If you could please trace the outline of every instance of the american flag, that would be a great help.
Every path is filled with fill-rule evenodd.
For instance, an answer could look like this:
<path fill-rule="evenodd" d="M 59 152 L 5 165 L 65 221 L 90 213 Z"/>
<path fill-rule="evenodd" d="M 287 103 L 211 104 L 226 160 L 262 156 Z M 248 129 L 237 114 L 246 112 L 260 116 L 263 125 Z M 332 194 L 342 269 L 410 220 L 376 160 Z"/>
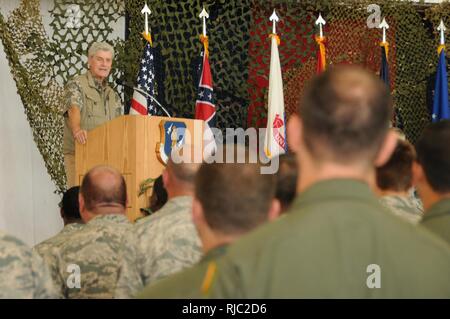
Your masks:
<path fill-rule="evenodd" d="M 203 60 L 201 70 L 201 74 L 199 83 L 198 92 L 196 103 L 195 114 L 195 118 L 198 119 L 204 120 L 210 127 L 215 125 L 215 118 L 216 110 L 214 102 L 213 93 L 213 86 L 211 73 L 210 66 L 208 58 L 208 54 L 203 51 Z"/>
<path fill-rule="evenodd" d="M 138 91 L 140 90 L 144 92 L 153 97 L 155 97 L 155 81 L 154 58 L 153 47 L 148 39 L 140 62 L 140 68 L 137 80 L 137 87 L 139 90 L 134 90 L 133 96 L 131 101 L 131 105 L 130 114 L 152 115 L 156 115 L 156 108 L 153 101 L 151 99 Z"/>

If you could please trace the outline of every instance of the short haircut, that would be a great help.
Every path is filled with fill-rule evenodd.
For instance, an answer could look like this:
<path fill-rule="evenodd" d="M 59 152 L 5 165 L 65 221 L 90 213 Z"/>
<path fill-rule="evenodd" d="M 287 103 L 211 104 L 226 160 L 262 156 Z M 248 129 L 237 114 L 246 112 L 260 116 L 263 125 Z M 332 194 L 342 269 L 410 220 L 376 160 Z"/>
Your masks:
<path fill-rule="evenodd" d="M 416 157 L 414 147 L 408 142 L 399 139 L 396 147 L 389 160 L 382 166 L 376 169 L 376 178 L 378 187 L 382 190 L 385 190 L 401 192 L 408 191 L 412 186 L 412 167 Z"/>
<path fill-rule="evenodd" d="M 101 206 L 110 206 L 116 204 L 126 207 L 127 194 L 126 185 L 124 178 L 117 170 L 107 166 L 98 166 L 91 169 L 84 177 L 80 188 L 80 192 L 83 197 L 87 209 L 92 211 Z"/>
<path fill-rule="evenodd" d="M 272 174 L 260 174 L 261 163 L 249 163 L 247 160 L 246 163 L 206 163 L 202 164 L 196 176 L 195 189 L 195 196 L 202 205 L 203 210 L 206 221 L 212 229 L 223 234 L 230 235 L 236 235 L 246 233 L 267 220 L 268 215 L 272 200 L 275 193 L 275 176 Z"/>
<path fill-rule="evenodd" d="M 296 195 L 297 182 L 298 174 L 298 169 L 295 154 L 291 153 L 279 155 L 279 167 L 278 171 L 276 175 L 276 191 L 275 198 L 279 200 L 283 211 L 288 208 L 294 199 Z"/>
<path fill-rule="evenodd" d="M 195 177 L 198 170 L 201 164 L 199 163 L 187 163 L 183 162 L 179 163 L 175 163 L 172 159 L 170 157 L 167 163 L 167 170 L 180 182 L 194 185 L 195 181 Z"/>
<path fill-rule="evenodd" d="M 350 161 L 363 159 L 372 160 L 376 155 L 387 132 L 392 113 L 392 106 L 389 92 L 385 84 L 373 74 L 358 67 L 347 65 L 342 65 L 329 68 L 310 82 L 306 89 L 298 110 L 303 126 L 303 138 L 306 146 L 315 159 L 327 159 L 341 163 L 346 163 Z"/>
<path fill-rule="evenodd" d="M 64 211 L 64 216 L 68 219 L 81 219 L 79 208 L 79 203 L 78 198 L 80 186 L 76 186 L 69 189 L 65 192 L 64 192 L 62 200 L 60 204 L 60 208 Z"/>
<path fill-rule="evenodd" d="M 440 122 L 434 123 L 427 127 L 424 131 L 416 144 L 417 160 L 422 167 L 426 176 L 427 180 L 434 191 L 440 193 L 450 193 L 450 149 L 449 145 L 450 137 L 450 121 L 446 120 Z"/>
<path fill-rule="evenodd" d="M 111 45 L 105 42 L 94 42 L 90 47 L 88 51 L 88 56 L 89 58 L 93 56 L 99 51 L 106 51 L 111 52 L 112 56 L 113 59 L 115 54 L 114 49 Z"/>

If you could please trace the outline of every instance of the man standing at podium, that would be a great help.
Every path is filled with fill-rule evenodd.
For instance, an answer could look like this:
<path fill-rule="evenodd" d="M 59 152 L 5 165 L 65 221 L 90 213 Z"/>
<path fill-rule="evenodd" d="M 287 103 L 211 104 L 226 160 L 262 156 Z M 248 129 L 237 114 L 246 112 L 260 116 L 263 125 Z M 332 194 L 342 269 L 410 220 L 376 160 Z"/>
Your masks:
<path fill-rule="evenodd" d="M 123 109 L 121 100 L 117 93 L 108 85 L 107 80 L 110 73 L 114 56 L 114 50 L 112 46 L 104 42 L 95 42 L 90 47 L 88 53 L 88 67 L 89 69 L 86 73 L 76 76 L 67 83 L 65 89 L 63 112 L 65 121 L 63 149 L 65 168 L 68 188 L 79 184 L 75 175 L 75 141 L 81 144 L 85 144 L 87 140 L 87 131 L 91 130 L 114 118 L 123 114 Z"/>

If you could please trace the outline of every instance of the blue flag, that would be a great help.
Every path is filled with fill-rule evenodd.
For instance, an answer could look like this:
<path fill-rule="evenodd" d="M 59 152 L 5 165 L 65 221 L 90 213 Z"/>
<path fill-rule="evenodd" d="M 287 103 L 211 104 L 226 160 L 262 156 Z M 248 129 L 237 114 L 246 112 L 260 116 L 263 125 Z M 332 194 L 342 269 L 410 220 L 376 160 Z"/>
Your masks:
<path fill-rule="evenodd" d="M 443 119 L 450 119 L 449 110 L 449 105 L 448 84 L 445 49 L 441 49 L 439 56 L 439 61 L 437 69 L 435 86 L 433 106 L 432 119 L 433 122 L 437 122 Z"/>
<path fill-rule="evenodd" d="M 386 46 L 381 46 L 381 60 L 380 77 L 383 82 L 390 88 L 389 70 L 388 61 L 387 57 Z"/>

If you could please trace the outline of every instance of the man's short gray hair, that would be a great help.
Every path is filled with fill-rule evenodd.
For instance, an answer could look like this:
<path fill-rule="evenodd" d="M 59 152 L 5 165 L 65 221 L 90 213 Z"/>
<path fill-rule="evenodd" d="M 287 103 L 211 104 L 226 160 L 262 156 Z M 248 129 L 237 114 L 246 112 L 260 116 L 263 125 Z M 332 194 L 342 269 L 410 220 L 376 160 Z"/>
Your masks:
<path fill-rule="evenodd" d="M 112 58 L 114 58 L 114 48 L 109 44 L 105 42 L 94 42 L 90 47 L 88 51 L 88 57 L 92 57 L 93 56 L 99 51 L 107 51 L 112 53 Z"/>

